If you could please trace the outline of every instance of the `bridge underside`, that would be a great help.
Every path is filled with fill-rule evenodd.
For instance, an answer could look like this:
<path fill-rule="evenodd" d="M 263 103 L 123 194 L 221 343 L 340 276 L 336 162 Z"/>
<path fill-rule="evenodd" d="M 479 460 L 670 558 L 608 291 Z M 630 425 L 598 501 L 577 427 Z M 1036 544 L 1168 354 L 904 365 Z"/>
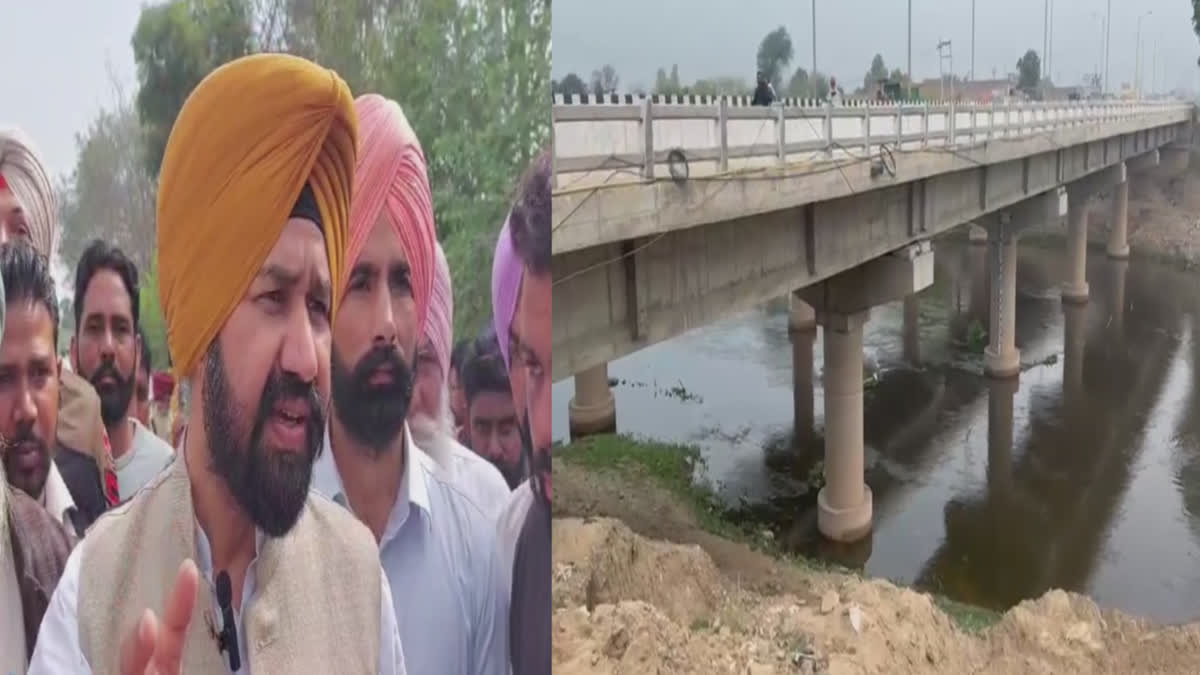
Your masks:
<path fill-rule="evenodd" d="M 761 181 L 704 184 L 703 190 L 728 189 L 727 198 L 742 204 L 740 213 L 753 212 L 757 215 L 713 221 L 713 215 L 688 216 L 709 221 L 640 235 L 641 221 L 629 221 L 629 237 L 616 242 L 570 250 L 569 241 L 560 248 L 557 230 L 553 263 L 555 316 L 553 324 L 554 380 L 561 379 L 689 330 L 755 307 L 770 299 L 823 280 L 918 240 L 926 239 L 1188 136 L 1189 123 L 1173 121 L 1156 127 L 1064 145 L 1047 144 L 1048 136 L 1016 141 L 1012 145 L 1041 143 L 1042 150 L 996 162 L 999 153 L 1020 154 L 1019 149 L 976 147 L 948 154 L 944 151 L 901 156 L 897 176 L 882 187 L 870 185 L 863 165 L 834 171 L 822 180 L 840 180 L 844 196 L 764 212 L 748 208 L 744 202 L 758 194 L 760 203 L 794 201 L 800 183 Z M 660 183 L 640 187 L 645 191 L 690 190 L 691 186 Z M 953 162 L 958 168 L 936 174 L 921 162 Z M 677 203 L 694 202 L 694 194 L 675 198 Z M 694 213 L 696 204 L 677 206 Z M 609 209 L 602 203 L 584 208 Z M 555 213 L 563 212 L 556 197 Z"/>

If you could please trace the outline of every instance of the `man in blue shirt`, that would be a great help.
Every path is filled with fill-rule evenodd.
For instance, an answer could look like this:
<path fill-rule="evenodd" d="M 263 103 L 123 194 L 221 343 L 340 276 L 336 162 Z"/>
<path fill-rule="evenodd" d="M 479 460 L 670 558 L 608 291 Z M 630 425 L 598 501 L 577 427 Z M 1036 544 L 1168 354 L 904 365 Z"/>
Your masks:
<path fill-rule="evenodd" d="M 454 675 L 506 675 L 508 667 L 506 586 L 499 559 L 493 520 L 446 472 L 414 443 L 405 420 L 412 397 L 415 356 L 430 302 L 436 238 L 425 160 L 420 144 L 397 103 L 369 93 L 356 101 L 361 142 L 356 173 L 347 261 L 349 275 L 334 324 L 331 363 L 332 403 L 327 446 L 314 467 L 313 488 L 351 510 L 373 533 L 380 547 L 381 564 L 390 580 L 408 672 Z"/>

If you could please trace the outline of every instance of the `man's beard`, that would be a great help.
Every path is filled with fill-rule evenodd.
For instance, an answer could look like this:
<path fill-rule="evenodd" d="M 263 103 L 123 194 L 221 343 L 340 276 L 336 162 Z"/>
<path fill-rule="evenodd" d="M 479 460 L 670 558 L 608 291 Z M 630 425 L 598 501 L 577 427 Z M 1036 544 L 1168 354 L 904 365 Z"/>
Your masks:
<path fill-rule="evenodd" d="M 222 477 L 239 505 L 256 527 L 272 537 L 284 536 L 295 525 L 306 502 L 314 462 L 322 446 L 325 412 L 314 385 L 303 381 L 293 374 L 273 370 L 266 381 L 258 410 L 250 430 L 246 431 L 247 411 L 237 408 L 230 392 L 219 343 L 214 342 L 206 357 L 204 366 L 203 421 L 212 459 L 211 470 Z M 305 449 L 299 453 L 265 446 L 262 437 L 265 425 L 280 401 L 302 399 L 307 405 Z"/>
<path fill-rule="evenodd" d="M 17 427 L 12 436 L 0 439 L 0 443 L 4 443 L 3 462 L 8 483 L 35 499 L 41 500 L 48 477 L 50 458 L 49 450 L 45 440 L 39 437 L 34 427 L 34 422 L 31 420 Z M 34 470 L 32 475 L 27 471 L 18 470 L 16 463 L 16 448 L 23 445 L 32 446 L 36 454 L 42 461 L 42 466 Z"/>
<path fill-rule="evenodd" d="M 520 459 L 515 463 L 509 463 L 505 461 L 499 456 L 493 457 L 484 457 L 498 470 L 508 486 L 510 491 L 518 487 L 524 478 L 525 473 L 523 465 L 525 463 Z"/>
<path fill-rule="evenodd" d="M 135 385 L 135 376 L 132 372 L 129 377 L 123 378 L 116 367 L 115 360 L 103 360 L 88 379 L 100 399 L 102 421 L 106 427 L 111 427 L 122 420 L 127 416 Z M 106 376 L 112 378 L 113 383 L 103 388 L 99 384 L 101 379 Z"/>
<path fill-rule="evenodd" d="M 365 448 L 372 458 L 377 458 L 391 445 L 403 428 L 413 392 L 413 378 L 411 370 L 402 358 L 398 349 L 390 345 L 373 346 L 359 361 L 351 371 L 334 348 L 331 361 L 332 398 L 337 418 L 346 432 Z M 370 385 L 369 381 L 376 369 L 385 366 L 390 368 L 393 381 L 386 385 Z"/>

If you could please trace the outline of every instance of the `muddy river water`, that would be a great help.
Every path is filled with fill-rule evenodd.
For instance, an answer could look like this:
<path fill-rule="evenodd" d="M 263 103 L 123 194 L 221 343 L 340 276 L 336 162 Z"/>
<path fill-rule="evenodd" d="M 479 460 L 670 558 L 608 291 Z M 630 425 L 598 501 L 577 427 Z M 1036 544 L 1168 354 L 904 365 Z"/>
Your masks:
<path fill-rule="evenodd" d="M 785 299 L 640 351 L 610 364 L 621 432 L 698 445 L 706 461 L 701 480 L 712 484 L 738 518 L 795 551 L 861 566 L 867 574 L 941 592 L 959 600 L 1001 609 L 1056 587 L 1089 594 L 1101 604 L 1169 622 L 1200 619 L 1200 275 L 1148 260 L 1112 261 L 1093 249 L 1087 269 L 1092 299 L 1084 306 L 1063 305 L 1057 291 L 1067 266 L 1062 246 L 1022 245 L 1018 267 L 1017 342 L 1025 369 L 1016 381 L 995 382 L 980 375 L 987 319 L 983 248 L 960 242 L 938 242 L 935 285 L 919 294 L 906 348 L 903 302 L 875 308 L 864 333 L 866 481 L 875 493 L 874 533 L 856 547 L 833 547 L 815 534 L 815 492 L 821 474 L 822 346 L 819 331 L 813 348 L 815 428 L 797 429 L 793 415 L 792 350 Z M 566 407 L 573 390 L 569 378 L 554 387 L 556 437 L 566 437 Z"/>

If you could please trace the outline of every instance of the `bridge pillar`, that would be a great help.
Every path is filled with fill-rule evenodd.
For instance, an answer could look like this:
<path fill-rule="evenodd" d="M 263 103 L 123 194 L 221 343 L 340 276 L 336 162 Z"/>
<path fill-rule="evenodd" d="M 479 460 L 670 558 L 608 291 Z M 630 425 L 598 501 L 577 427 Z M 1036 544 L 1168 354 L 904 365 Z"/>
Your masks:
<path fill-rule="evenodd" d="M 869 316 L 868 310 L 849 314 L 827 313 L 822 316 L 824 349 L 825 447 L 825 485 L 818 494 L 818 529 L 826 538 L 841 542 L 853 542 L 869 534 L 872 524 L 873 499 L 871 490 L 864 481 L 863 413 L 863 327 Z"/>
<path fill-rule="evenodd" d="M 1111 327 L 1119 333 L 1123 330 L 1123 323 L 1125 304 L 1125 293 L 1126 279 L 1129 262 L 1125 260 L 1117 260 L 1113 264 L 1112 306 L 1110 311 Z"/>
<path fill-rule="evenodd" d="M 1128 187 L 1129 183 L 1127 178 L 1115 186 L 1112 203 L 1111 229 L 1107 249 L 1107 253 L 1110 258 L 1120 260 L 1129 258 L 1129 247 L 1127 241 Z"/>
<path fill-rule="evenodd" d="M 905 361 L 914 366 L 920 366 L 920 318 L 919 314 L 920 306 L 918 294 L 910 294 L 903 299 L 903 356 Z"/>
<path fill-rule="evenodd" d="M 1086 303 L 1089 295 L 1089 288 L 1086 277 L 1087 241 L 1088 222 L 1087 199 L 1083 194 L 1073 193 L 1069 195 L 1067 251 L 1068 255 L 1068 278 L 1062 285 L 1061 296 L 1063 301 L 1071 303 Z"/>
<path fill-rule="evenodd" d="M 990 228 L 988 245 L 989 307 L 988 345 L 985 349 L 984 370 L 989 377 L 1005 378 L 1017 375 L 1020 369 L 1020 354 L 1015 345 L 1015 305 L 1017 258 L 1017 234 L 1005 225 L 997 225 Z"/>
<path fill-rule="evenodd" d="M 794 432 L 797 447 L 813 437 L 815 425 L 813 381 L 814 370 L 813 353 L 817 325 L 815 310 L 808 304 L 794 294 L 789 297 L 790 304 L 789 321 L 789 337 L 792 344 L 793 366 Z"/>
<path fill-rule="evenodd" d="M 574 438 L 596 434 L 614 432 L 616 428 L 616 415 L 615 400 L 610 390 L 607 369 L 607 362 L 580 372 L 575 375 L 575 394 L 569 403 L 568 415 L 570 435 Z"/>

